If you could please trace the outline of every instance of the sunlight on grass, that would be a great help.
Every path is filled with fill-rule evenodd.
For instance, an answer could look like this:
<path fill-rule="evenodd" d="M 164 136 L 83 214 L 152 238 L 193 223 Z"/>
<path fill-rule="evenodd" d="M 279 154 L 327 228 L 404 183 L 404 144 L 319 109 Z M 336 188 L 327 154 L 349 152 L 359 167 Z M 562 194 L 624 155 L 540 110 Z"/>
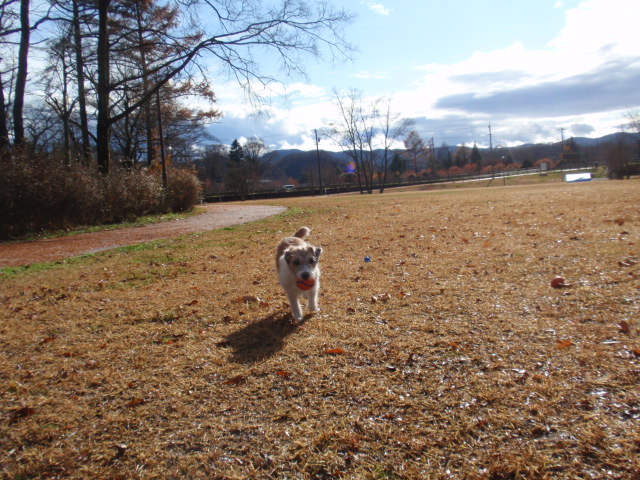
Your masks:
<path fill-rule="evenodd" d="M 291 210 L 259 222 L 110 251 L 0 277 L 0 384 L 5 422 L 0 422 L 0 444 L 7 453 L 0 471 L 8 478 L 41 478 L 55 475 L 73 478 L 293 478 L 396 479 L 449 478 L 632 478 L 637 469 L 638 376 L 640 357 L 637 317 L 640 270 L 640 182 L 634 180 L 421 191 L 392 190 L 382 195 L 348 195 L 277 200 Z M 311 242 L 323 247 L 320 313 L 292 323 L 289 306 L 275 276 L 274 249 L 281 236 L 293 234 L 302 224 L 312 228 Z M 565 286 L 550 286 L 556 274 L 566 278 Z"/>

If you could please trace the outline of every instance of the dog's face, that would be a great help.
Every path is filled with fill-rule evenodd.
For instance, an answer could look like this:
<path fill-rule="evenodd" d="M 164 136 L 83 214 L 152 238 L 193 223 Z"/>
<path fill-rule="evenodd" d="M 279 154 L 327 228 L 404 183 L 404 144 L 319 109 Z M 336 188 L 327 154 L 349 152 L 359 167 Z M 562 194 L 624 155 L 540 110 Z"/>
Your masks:
<path fill-rule="evenodd" d="M 304 246 L 289 247 L 284 254 L 287 265 L 290 270 L 295 276 L 296 280 L 304 280 L 315 279 L 317 275 L 319 258 L 322 252 L 322 247 Z"/>

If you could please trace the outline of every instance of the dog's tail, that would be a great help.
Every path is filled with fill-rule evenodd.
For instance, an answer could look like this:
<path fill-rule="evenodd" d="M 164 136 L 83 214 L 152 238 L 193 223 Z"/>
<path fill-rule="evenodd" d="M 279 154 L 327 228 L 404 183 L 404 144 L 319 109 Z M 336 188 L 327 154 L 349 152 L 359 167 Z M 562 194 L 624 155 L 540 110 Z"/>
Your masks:
<path fill-rule="evenodd" d="M 301 227 L 293 236 L 304 240 L 308 237 L 311 232 L 311 229 L 307 227 Z"/>

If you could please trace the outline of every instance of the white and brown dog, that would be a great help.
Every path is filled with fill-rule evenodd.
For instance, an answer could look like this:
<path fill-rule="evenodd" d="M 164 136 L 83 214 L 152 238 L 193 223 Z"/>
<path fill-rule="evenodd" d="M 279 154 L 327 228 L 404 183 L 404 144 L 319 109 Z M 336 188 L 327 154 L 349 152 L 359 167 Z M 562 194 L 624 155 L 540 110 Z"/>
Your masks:
<path fill-rule="evenodd" d="M 293 237 L 285 237 L 278 245 L 276 251 L 276 265 L 280 283 L 287 294 L 290 302 L 293 315 L 296 320 L 301 320 L 303 316 L 303 311 L 300 300 L 303 295 L 307 298 L 309 310 L 313 312 L 318 310 L 318 302 L 320 283 L 320 277 L 319 258 L 323 250 L 305 242 L 311 231 L 308 227 L 301 227 Z"/>

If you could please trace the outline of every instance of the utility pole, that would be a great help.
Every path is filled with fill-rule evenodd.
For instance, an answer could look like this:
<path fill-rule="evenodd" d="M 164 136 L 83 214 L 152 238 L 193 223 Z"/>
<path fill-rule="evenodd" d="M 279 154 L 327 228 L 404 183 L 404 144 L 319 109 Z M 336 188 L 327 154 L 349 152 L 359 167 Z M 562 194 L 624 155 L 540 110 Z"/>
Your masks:
<path fill-rule="evenodd" d="M 320 194 L 322 194 L 323 188 L 323 182 L 322 178 L 321 167 L 319 151 L 319 139 L 318 130 L 314 128 L 315 140 L 316 144 L 317 164 L 318 168 L 319 184 L 319 190 Z"/>
<path fill-rule="evenodd" d="M 565 128 L 561 127 L 560 129 L 561 135 L 561 148 L 560 161 L 560 165 L 562 165 L 564 158 L 565 154 L 564 145 L 564 134 Z"/>
<path fill-rule="evenodd" d="M 435 174 L 435 171 L 433 170 L 435 166 L 435 148 L 433 135 L 430 139 L 429 144 L 429 155 L 430 163 L 429 167 L 430 167 L 432 171 L 431 174 Z"/>
<path fill-rule="evenodd" d="M 489 122 L 488 128 L 489 132 L 490 148 L 490 152 L 489 161 L 491 165 L 492 176 L 492 180 L 495 176 L 495 172 L 493 160 L 493 155 L 492 136 L 491 125 Z"/>
<path fill-rule="evenodd" d="M 490 162 L 494 163 L 493 162 L 493 153 L 492 138 L 492 134 L 491 125 L 489 122 L 488 127 L 489 132 L 490 148 Z"/>

